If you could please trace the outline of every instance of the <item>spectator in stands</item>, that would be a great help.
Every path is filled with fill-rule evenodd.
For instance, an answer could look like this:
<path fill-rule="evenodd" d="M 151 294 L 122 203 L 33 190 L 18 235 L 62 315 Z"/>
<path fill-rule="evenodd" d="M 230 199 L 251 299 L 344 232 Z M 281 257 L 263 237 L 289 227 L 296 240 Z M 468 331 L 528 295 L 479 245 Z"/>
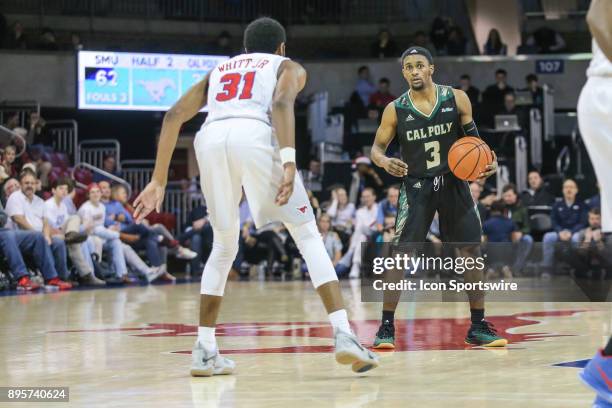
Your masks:
<path fill-rule="evenodd" d="M 326 250 L 335 268 L 337 266 L 342 256 L 342 244 L 338 234 L 331 229 L 331 217 L 327 214 L 322 214 L 318 219 L 318 225 L 324 244 Z"/>
<path fill-rule="evenodd" d="M 2 201 L 5 206 L 9 197 L 13 192 L 18 191 L 22 188 L 21 187 L 19 181 L 15 178 L 12 177 L 4 181 L 3 188 L 3 194 Z"/>
<path fill-rule="evenodd" d="M 46 121 L 42 118 L 38 112 L 31 112 L 29 119 L 29 123 L 28 132 L 25 137 L 28 147 L 41 144 L 46 145 L 50 145 L 51 140 L 49 138 L 48 133 L 46 129 Z"/>
<path fill-rule="evenodd" d="M 515 91 L 512 87 L 507 84 L 507 72 L 503 69 L 498 69 L 495 73 L 495 84 L 488 86 L 482 94 L 483 116 L 483 120 L 485 120 L 490 127 L 493 123 L 493 116 L 497 112 L 503 111 L 504 105 L 504 97 L 507 93 Z"/>
<path fill-rule="evenodd" d="M 28 44 L 26 35 L 24 34 L 24 30 L 22 25 L 20 21 L 15 21 L 12 27 L 12 30 L 7 37 L 5 41 L 5 48 L 12 49 L 28 49 Z"/>
<path fill-rule="evenodd" d="M 166 266 L 163 262 L 159 246 L 158 235 L 144 225 L 135 223 L 133 218 L 129 211 L 124 207 L 123 203 L 127 201 L 127 189 L 122 185 L 117 184 L 112 187 L 112 199 L 109 203 L 105 204 L 106 210 L 106 215 L 105 226 L 109 228 L 117 226 L 122 234 L 121 240 L 137 249 L 146 249 L 147 258 L 153 267 L 158 267 L 163 265 L 165 271 Z"/>
<path fill-rule="evenodd" d="M 429 39 L 427 35 L 424 31 L 418 31 L 414 34 L 414 38 L 412 42 L 411 46 L 419 46 L 425 48 L 430 51 L 430 52 L 434 57 L 436 55 L 436 51 L 434 46 Z"/>
<path fill-rule="evenodd" d="M 55 270 L 48 271 L 45 278 L 49 280 L 48 284 L 57 286 L 61 289 L 70 289 L 72 285 L 59 278 L 58 275 L 64 278 L 68 277 L 67 263 L 66 260 L 67 256 L 65 242 L 62 240 L 52 237 L 51 230 L 45 216 L 45 204 L 43 200 L 34 194 L 35 190 L 36 178 L 35 174 L 25 169 L 20 175 L 21 190 L 13 192 L 8 199 L 6 208 L 6 212 L 10 219 L 12 228 L 17 229 L 42 232 L 50 250 L 46 252 L 55 266 Z"/>
<path fill-rule="evenodd" d="M 23 258 L 22 253 L 32 258 L 35 265 L 40 271 L 47 282 L 47 285 L 56 286 L 62 289 L 70 289 L 70 285 L 61 281 L 58 277 L 49 248 L 42 233 L 35 231 L 17 231 L 7 228 L 8 215 L 0 207 L 0 250 L 6 259 L 8 266 L 13 277 L 17 282 L 16 290 L 21 291 L 32 291 L 37 290 L 40 286 L 31 280 L 28 270 Z"/>
<path fill-rule="evenodd" d="M 322 209 L 321 207 L 318 199 L 311 190 L 308 189 L 306 190 L 309 201 L 309 202 L 317 219 L 322 213 Z"/>
<path fill-rule="evenodd" d="M 519 127 L 525 131 L 529 130 L 529 124 L 527 114 L 524 109 L 522 109 L 516 106 L 516 97 L 513 92 L 509 92 L 504 95 L 504 105 L 502 110 L 495 113 L 501 115 L 516 115 L 518 121 Z"/>
<path fill-rule="evenodd" d="M 397 98 L 390 91 L 390 82 L 388 78 L 383 77 L 379 80 L 378 85 L 377 91 L 370 95 L 369 100 L 369 108 L 378 110 L 382 112 L 387 105 L 392 102 Z"/>
<path fill-rule="evenodd" d="M 333 228 L 341 234 L 351 234 L 354 223 L 355 209 L 354 203 L 350 202 L 346 191 L 342 186 L 337 188 L 333 189 L 331 193 L 332 199 L 331 203 L 327 210 L 327 214 L 330 216 Z"/>
<path fill-rule="evenodd" d="M 59 46 L 56 39 L 56 34 L 52 29 L 48 27 L 44 27 L 40 36 L 38 48 L 45 51 L 59 51 Z"/>
<path fill-rule="evenodd" d="M 378 210 L 376 223 L 376 227 L 379 232 L 384 229 L 384 219 L 387 217 L 395 217 L 397 214 L 400 189 L 399 185 L 393 185 L 388 188 L 387 193 L 387 197 L 378 203 Z"/>
<path fill-rule="evenodd" d="M 459 84 L 457 87 L 465 92 L 470 100 L 473 109 L 478 106 L 480 97 L 480 90 L 472 85 L 471 81 L 471 77 L 467 74 L 463 74 L 460 78 Z"/>
<path fill-rule="evenodd" d="M 88 240 L 92 252 L 96 253 L 101 260 L 102 251 L 108 251 L 111 256 L 113 268 L 117 278 L 125 283 L 130 283 L 127 272 L 126 255 L 120 237 L 119 228 L 107 228 L 103 225 L 106 218 L 106 210 L 105 206 L 101 201 L 101 192 L 99 186 L 95 183 L 88 185 L 88 192 L 89 200 L 82 204 L 79 209 L 78 213 L 87 229 L 91 234 Z M 161 266 L 151 268 L 142 268 L 141 272 L 146 278 L 149 283 L 161 276 L 165 272 Z"/>
<path fill-rule="evenodd" d="M 489 32 L 487 40 L 483 48 L 483 55 L 507 55 L 507 46 L 502 41 L 500 33 L 497 29 L 493 28 Z"/>
<path fill-rule="evenodd" d="M 542 108 L 543 104 L 543 88 L 538 85 L 538 78 L 536 74 L 530 73 L 525 78 L 527 87 L 524 89 L 530 92 L 532 97 L 533 103 L 532 101 L 532 106 Z"/>
<path fill-rule="evenodd" d="M 598 180 L 596 184 L 598 191 L 598 193 L 586 200 L 585 201 L 589 208 L 590 209 L 596 208 L 600 209 L 601 208 L 600 187 Z"/>
<path fill-rule="evenodd" d="M 360 274 L 361 254 L 361 243 L 367 241 L 372 234 L 376 231 L 376 222 L 378 211 L 378 205 L 376 202 L 376 193 L 373 188 L 367 187 L 361 192 L 361 200 L 362 206 L 356 211 L 355 222 L 355 227 L 350 244 L 349 249 L 340 262 L 345 268 L 338 266 L 335 270 L 341 274 L 350 268 L 349 278 L 358 278 Z"/>
<path fill-rule="evenodd" d="M 496 200 L 491 204 L 490 217 L 483 224 L 483 242 L 494 243 L 498 245 L 487 246 L 488 262 L 490 263 L 490 267 L 487 272 L 487 279 L 494 278 L 497 274 L 495 267 L 501 266 L 501 271 L 504 278 L 509 279 L 513 277 L 512 271 L 509 265 L 510 260 L 508 248 L 498 244 L 502 243 L 510 243 L 516 240 L 516 236 L 517 227 L 512 220 L 504 214 L 505 208 L 504 200 Z"/>
<path fill-rule="evenodd" d="M 375 92 L 376 92 L 376 88 L 371 81 L 369 68 L 366 66 L 361 66 L 358 70 L 358 79 L 355 87 L 355 91 L 359 97 L 362 103 L 362 106 L 365 107 L 368 105 L 370 96 Z"/>
<path fill-rule="evenodd" d="M 496 200 L 497 198 L 496 190 L 494 186 L 492 186 L 482 179 L 477 179 L 476 182 L 480 185 L 481 191 L 479 200 L 486 208 L 490 208 L 492 202 Z"/>
<path fill-rule="evenodd" d="M 114 154 L 108 154 L 104 156 L 103 161 L 102 170 L 112 175 L 117 177 L 121 177 L 121 173 L 117 170 L 116 159 Z M 113 180 L 109 177 L 103 174 L 98 172 L 93 172 L 93 182 L 98 183 L 105 180 L 112 182 Z"/>
<path fill-rule="evenodd" d="M 559 53 L 563 52 L 565 50 L 566 44 L 562 36 L 552 28 L 546 27 L 541 27 L 534 32 L 526 41 L 526 45 L 530 47 L 534 47 L 536 53 L 540 54 Z"/>
<path fill-rule="evenodd" d="M 320 193 L 322 189 L 322 184 L 323 178 L 321 170 L 321 163 L 318 159 L 313 157 L 309 162 L 309 166 L 307 171 L 303 171 L 303 178 L 304 184 L 307 190 L 311 190 L 313 192 Z"/>
<path fill-rule="evenodd" d="M 512 220 L 516 227 L 516 231 L 513 237 L 513 242 L 516 243 L 516 258 L 511 270 L 515 273 L 521 273 L 530 254 L 533 247 L 533 238 L 530 234 L 531 230 L 527 208 L 520 203 L 517 190 L 515 184 L 507 184 L 502 190 L 502 198 L 504 202 L 506 210 L 506 215 Z"/>
<path fill-rule="evenodd" d="M 54 195 L 44 202 L 44 216 L 50 232 L 53 241 L 63 241 L 67 249 L 69 257 L 77 271 L 79 282 L 85 285 L 94 286 L 104 285 L 104 282 L 96 278 L 94 272 L 94 268 L 91 258 L 92 254 L 88 245 L 83 243 L 87 240 L 87 233 L 80 233 L 81 223 L 81 219 L 78 215 L 69 216 L 68 211 L 63 202 L 68 193 L 69 187 L 69 179 L 61 178 L 53 182 L 52 193 Z M 60 276 L 65 280 L 69 277 Z"/>
<path fill-rule="evenodd" d="M 220 55 L 233 57 L 236 53 L 236 51 L 232 44 L 232 37 L 229 32 L 224 30 L 219 34 L 215 40 L 214 44 L 212 44 L 210 53 L 214 55 Z"/>
<path fill-rule="evenodd" d="M 447 20 L 439 16 L 433 20 L 430 35 L 431 40 L 434 46 L 435 50 L 438 55 L 446 55 L 446 47 L 449 33 Z"/>
<path fill-rule="evenodd" d="M 605 270 L 608 277 L 612 270 L 612 252 L 601 230 L 601 214 L 599 208 L 591 208 L 588 214 L 588 226 L 582 230 L 578 232 L 576 239 L 577 245 L 568 255 L 565 260 L 569 262 L 576 270 L 576 276 L 585 277 L 587 271 L 599 267 Z"/>
<path fill-rule="evenodd" d="M 456 26 L 452 26 L 449 31 L 447 43 L 446 45 L 447 55 L 452 56 L 459 56 L 466 55 L 466 49 L 467 41 L 460 27 Z"/>
<path fill-rule="evenodd" d="M 66 197 L 64 198 L 63 203 L 66 207 L 69 215 L 71 216 L 77 214 L 77 210 L 74 201 L 76 194 L 75 184 L 73 180 L 71 179 L 67 179 L 68 185 L 68 193 Z"/>
<path fill-rule="evenodd" d="M 377 40 L 372 44 L 371 49 L 371 57 L 376 58 L 394 58 L 398 56 L 397 46 L 390 33 L 387 29 L 384 29 L 379 32 Z"/>
<path fill-rule="evenodd" d="M 103 181 L 97 182 L 101 192 L 101 202 L 106 205 L 108 203 L 112 200 L 112 193 L 111 184 L 110 182 L 106 180 L 101 180 Z"/>
<path fill-rule="evenodd" d="M 81 38 L 79 34 L 75 32 L 71 32 L 71 37 L 70 50 L 75 51 L 80 51 L 84 49 L 84 47 L 82 43 Z"/>
<path fill-rule="evenodd" d="M 9 145 L 4 148 L 4 152 L 2 156 L 2 160 L 1 165 L 4 169 L 5 173 L 10 177 L 14 177 L 18 174 L 17 169 L 15 164 L 16 154 L 16 147 L 12 145 Z"/>
<path fill-rule="evenodd" d="M 188 243 L 190 248 L 197 255 L 190 262 L 192 276 L 200 276 L 203 270 L 203 266 L 207 260 L 212 250 L 213 238 L 213 230 L 207 216 L 207 211 L 206 207 L 199 205 L 190 212 L 188 219 L 188 224 L 180 238 L 181 242 L 186 245 Z"/>
<path fill-rule="evenodd" d="M 355 170 L 352 174 L 352 178 L 349 195 L 349 201 L 353 203 L 357 201 L 357 197 L 360 197 L 363 190 L 368 187 L 373 189 L 377 193 L 381 191 L 384 185 L 382 180 L 371 165 L 371 161 L 368 157 L 362 156 L 355 159 Z"/>
<path fill-rule="evenodd" d="M 552 206 L 555 201 L 555 197 L 549 193 L 544 185 L 543 180 L 540 174 L 537 170 L 531 170 L 528 175 L 528 182 L 529 188 L 521 194 L 520 199 L 524 206 L 528 207 L 537 206 Z"/>
<path fill-rule="evenodd" d="M 552 208 L 551 216 L 553 231 L 546 233 L 543 238 L 543 258 L 542 263 L 543 271 L 543 275 L 546 276 L 551 273 L 554 259 L 555 245 L 558 241 L 569 243 L 572 239 L 575 243 L 578 238 L 577 232 L 583 229 L 587 224 L 587 206 L 582 202 L 577 200 L 578 187 L 575 181 L 571 179 L 566 179 L 563 184 L 563 198 L 555 202 Z"/>
<path fill-rule="evenodd" d="M 482 188 L 480 184 L 474 181 L 470 183 L 470 187 L 471 195 L 473 199 L 477 206 L 478 214 L 482 222 L 488 218 L 488 210 L 486 206 L 480 201 L 480 196 L 482 192 Z"/>

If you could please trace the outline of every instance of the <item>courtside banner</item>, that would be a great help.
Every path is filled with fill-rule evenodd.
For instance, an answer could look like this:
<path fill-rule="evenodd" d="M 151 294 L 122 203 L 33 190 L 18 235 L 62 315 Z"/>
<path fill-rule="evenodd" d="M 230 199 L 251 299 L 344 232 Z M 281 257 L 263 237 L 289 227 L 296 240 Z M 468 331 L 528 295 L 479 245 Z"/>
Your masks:
<path fill-rule="evenodd" d="M 361 248 L 361 298 L 362 302 L 433 301 L 464 302 L 468 296 L 485 296 L 487 301 L 519 302 L 599 302 L 612 301 L 610 290 L 612 279 L 612 242 L 587 243 L 560 242 L 544 245 L 528 240 L 520 240 L 514 243 L 362 243 Z"/>

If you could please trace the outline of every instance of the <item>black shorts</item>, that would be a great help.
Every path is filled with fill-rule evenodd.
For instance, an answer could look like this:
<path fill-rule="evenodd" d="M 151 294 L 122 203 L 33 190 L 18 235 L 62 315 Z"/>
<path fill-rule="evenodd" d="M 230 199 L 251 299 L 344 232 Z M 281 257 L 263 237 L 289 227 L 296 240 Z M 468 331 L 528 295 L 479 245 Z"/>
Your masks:
<path fill-rule="evenodd" d="M 434 178 L 422 178 L 406 176 L 403 181 L 400 193 L 396 223 L 394 242 L 425 242 L 436 211 L 438 212 L 441 238 L 443 242 L 481 242 L 482 228 L 481 222 L 477 208 L 472 198 L 468 183 L 457 178 L 451 172 Z"/>

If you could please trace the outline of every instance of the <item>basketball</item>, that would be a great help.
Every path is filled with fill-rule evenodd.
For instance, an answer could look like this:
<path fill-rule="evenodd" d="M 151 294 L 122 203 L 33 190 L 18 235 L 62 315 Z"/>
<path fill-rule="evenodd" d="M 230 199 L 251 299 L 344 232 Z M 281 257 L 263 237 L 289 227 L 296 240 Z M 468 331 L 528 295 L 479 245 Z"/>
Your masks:
<path fill-rule="evenodd" d="M 477 179 L 478 175 L 486 169 L 486 166 L 493 162 L 493 153 L 487 144 L 480 138 L 470 136 L 458 139 L 451 147 L 448 154 L 448 161 L 449 167 L 455 176 L 462 180 L 473 181 Z"/>

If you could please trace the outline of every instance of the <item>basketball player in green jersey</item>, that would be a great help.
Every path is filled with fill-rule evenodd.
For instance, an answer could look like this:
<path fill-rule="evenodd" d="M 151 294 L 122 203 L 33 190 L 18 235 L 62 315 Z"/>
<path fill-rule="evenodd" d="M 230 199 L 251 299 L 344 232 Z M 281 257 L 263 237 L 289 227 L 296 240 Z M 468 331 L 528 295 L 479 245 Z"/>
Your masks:
<path fill-rule="evenodd" d="M 457 178 L 450 172 L 447 160 L 449 149 L 457 139 L 464 136 L 479 136 L 472 115 L 471 104 L 465 92 L 446 86 L 435 84 L 432 79 L 434 68 L 432 56 L 427 49 L 414 46 L 405 51 L 401 58 L 403 76 L 410 86 L 408 91 L 386 107 L 371 150 L 371 157 L 374 163 L 394 176 L 403 178 L 399 201 L 394 242 L 421 243 L 425 240 L 436 211 L 438 212 L 442 239 L 447 242 L 468 243 L 459 249 L 461 257 L 479 257 L 482 231 L 480 219 L 467 182 Z M 469 291 L 468 296 L 471 313 L 471 326 L 465 339 L 466 344 L 501 348 L 507 344 L 507 340 L 497 335 L 491 324 L 484 319 L 484 291 Z M 395 337 L 394 314 L 401 294 L 396 291 L 384 293 L 382 321 L 373 344 L 375 348 L 394 348 Z M 396 134 L 400 143 L 402 160 L 388 157 L 384 153 Z M 465 282 L 483 281 L 483 272 L 480 268 L 464 272 Z M 496 158 L 479 177 L 485 179 L 497 171 L 497 163 Z M 386 280 L 395 281 L 403 278 L 403 270 L 384 274 Z"/>

